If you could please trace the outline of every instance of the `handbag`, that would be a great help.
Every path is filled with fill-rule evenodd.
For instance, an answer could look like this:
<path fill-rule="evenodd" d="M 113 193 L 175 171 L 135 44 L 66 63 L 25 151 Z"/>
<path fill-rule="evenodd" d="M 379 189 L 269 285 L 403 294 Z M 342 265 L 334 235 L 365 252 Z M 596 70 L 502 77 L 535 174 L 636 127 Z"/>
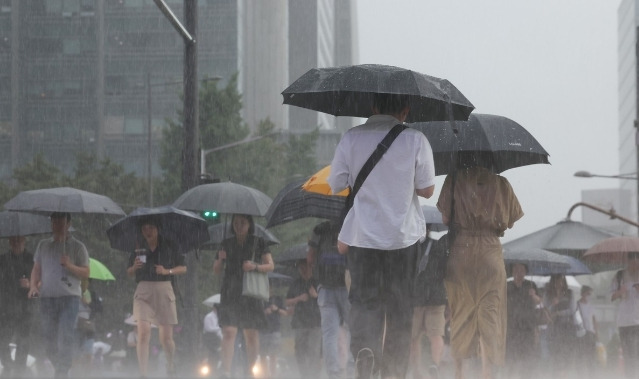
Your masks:
<path fill-rule="evenodd" d="M 242 296 L 252 297 L 260 300 L 267 301 L 269 300 L 269 287 L 268 274 L 264 272 L 253 271 L 243 272 L 243 277 Z M 255 258 L 255 249 L 257 242 L 257 238 L 255 238 L 253 247 L 252 262 Z"/>
<path fill-rule="evenodd" d="M 342 224 L 346 216 L 354 204 L 354 198 L 365 180 L 375 166 L 388 149 L 399 134 L 408 127 L 403 124 L 397 124 L 392 128 L 378 145 L 371 155 L 362 167 L 356 178 L 353 188 L 351 188 L 345 202 L 344 207 L 340 216 L 340 225 Z"/>
<path fill-rule="evenodd" d="M 575 327 L 575 331 L 576 337 L 580 338 L 585 336 L 586 334 L 586 330 L 583 323 L 583 318 L 581 314 L 581 309 L 579 303 L 577 303 L 577 310 L 574 312 L 573 317 L 573 322 Z"/>

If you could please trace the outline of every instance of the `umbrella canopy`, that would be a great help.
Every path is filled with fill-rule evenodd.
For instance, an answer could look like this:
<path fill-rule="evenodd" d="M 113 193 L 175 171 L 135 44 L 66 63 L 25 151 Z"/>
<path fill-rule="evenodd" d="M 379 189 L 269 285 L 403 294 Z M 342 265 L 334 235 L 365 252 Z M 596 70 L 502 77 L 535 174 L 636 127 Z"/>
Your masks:
<path fill-rule="evenodd" d="M 184 209 L 194 211 L 202 211 L 213 210 L 219 213 L 238 214 L 245 214 L 257 216 L 264 216 L 272 202 L 271 198 L 259 190 L 236 183 L 224 182 L 199 185 L 185 192 L 174 201 L 173 206 L 180 209 Z"/>
<path fill-rule="evenodd" d="M 621 268 L 625 266 L 628 253 L 639 253 L 639 237 L 623 236 L 618 236 L 605 239 L 594 245 L 584 253 L 583 260 L 590 264 L 601 267 L 601 271 L 617 269 Z"/>
<path fill-rule="evenodd" d="M 90 269 L 90 273 L 89 278 L 99 280 L 115 280 L 115 278 L 108 268 L 101 262 L 93 258 L 90 258 L 90 263 L 89 267 Z"/>
<path fill-rule="evenodd" d="M 448 230 L 448 227 L 443 223 L 442 218 L 442 214 L 436 207 L 427 205 L 421 205 L 421 207 L 426 223 L 431 231 L 439 232 Z"/>
<path fill-rule="evenodd" d="M 287 266 L 292 266 L 299 260 L 306 259 L 308 250 L 308 243 L 302 243 L 294 245 L 275 258 L 275 263 Z"/>
<path fill-rule="evenodd" d="M 448 81 L 398 67 L 373 64 L 311 69 L 299 78 L 283 91 L 284 104 L 292 105 L 338 116 L 368 117 L 372 115 L 373 96 L 379 93 L 408 95 L 410 108 L 406 122 L 448 120 L 448 102 L 452 107 L 452 116 L 457 120 L 466 120 L 474 107 L 457 88 Z"/>
<path fill-rule="evenodd" d="M 316 193 L 326 195 L 333 195 L 332 190 L 327 180 L 330 174 L 331 166 L 329 165 L 323 168 L 313 175 L 302 185 L 302 189 L 308 192 Z M 334 195 L 341 196 L 347 196 L 351 190 L 348 187 L 340 192 Z"/>
<path fill-rule="evenodd" d="M 527 275 L 546 275 L 561 274 L 568 275 L 591 274 L 590 269 L 582 262 L 575 258 L 567 256 L 560 255 L 546 250 L 533 248 L 522 250 L 515 250 L 505 249 L 503 253 L 504 263 L 509 266 L 512 264 L 519 263 L 527 265 Z"/>
<path fill-rule="evenodd" d="M 224 239 L 232 236 L 231 230 L 232 226 L 230 222 L 225 222 L 212 225 L 208 226 L 208 231 L 210 236 L 210 240 L 204 245 L 211 245 L 215 246 L 220 244 Z M 255 224 L 255 231 L 254 235 L 261 238 L 265 241 L 267 245 L 273 245 L 281 243 L 274 234 L 266 229 L 262 226 L 258 224 Z"/>
<path fill-rule="evenodd" d="M 436 122 L 414 123 L 409 126 L 425 134 L 433 150 L 436 175 L 443 175 L 451 173 L 454 169 L 452 155 L 458 151 L 459 166 L 472 166 L 476 165 L 487 168 L 496 173 L 500 173 L 511 168 L 542 163 L 548 164 L 548 153 L 530 133 L 520 125 L 514 121 L 505 117 L 486 114 L 471 114 L 468 121 L 457 124 L 459 129 L 456 135 L 448 122 Z"/>
<path fill-rule="evenodd" d="M 164 206 L 153 208 L 138 208 L 133 211 L 127 216 L 119 220 L 110 227 L 106 232 L 112 248 L 128 252 L 132 252 L 142 240 L 139 222 L 146 218 L 151 217 L 157 221 L 159 225 L 159 235 L 172 243 L 179 252 L 185 253 L 200 246 L 210 239 L 208 232 L 208 226 L 205 220 L 192 212 L 181 210 L 171 206 Z"/>
<path fill-rule="evenodd" d="M 616 236 L 614 233 L 579 222 L 570 220 L 564 220 L 554 225 L 513 240 L 503 244 L 504 249 L 516 250 L 520 250 L 532 248 L 538 248 L 551 251 L 560 254 L 580 258 L 585 251 L 598 242 L 607 238 Z"/>
<path fill-rule="evenodd" d="M 209 297 L 203 301 L 203 304 L 207 306 L 212 307 L 216 304 L 220 304 L 221 299 L 221 295 L 218 293 L 219 294 L 215 294 Z"/>
<path fill-rule="evenodd" d="M 346 197 L 342 196 L 322 195 L 317 193 L 313 193 L 303 190 L 301 186 L 306 182 L 306 178 L 287 185 L 278 193 L 265 215 L 267 222 L 266 228 L 268 228 L 298 219 L 309 217 L 313 217 L 332 220 L 338 220 L 344 207 Z"/>
<path fill-rule="evenodd" d="M 53 212 L 80 213 L 106 214 L 113 215 L 125 215 L 125 212 L 112 200 L 105 196 L 69 187 L 59 187 L 55 188 L 41 189 L 21 192 L 4 204 L 5 209 L 15 211 L 25 211 L 43 213 L 49 214 Z"/>
<path fill-rule="evenodd" d="M 13 236 L 27 236 L 37 234 L 51 233 L 51 222 L 49 217 L 41 214 L 23 212 L 3 211 L 0 214 L 0 238 L 5 238 Z"/>

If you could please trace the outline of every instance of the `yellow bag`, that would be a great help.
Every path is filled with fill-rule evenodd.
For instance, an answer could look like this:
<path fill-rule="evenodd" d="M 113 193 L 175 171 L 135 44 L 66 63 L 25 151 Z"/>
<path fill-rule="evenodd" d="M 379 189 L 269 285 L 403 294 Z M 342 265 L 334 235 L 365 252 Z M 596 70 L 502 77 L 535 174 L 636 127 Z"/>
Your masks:
<path fill-rule="evenodd" d="M 603 343 L 602 343 L 598 341 L 596 343 L 597 359 L 598 363 L 604 368 L 607 364 L 607 354 L 606 349 Z"/>

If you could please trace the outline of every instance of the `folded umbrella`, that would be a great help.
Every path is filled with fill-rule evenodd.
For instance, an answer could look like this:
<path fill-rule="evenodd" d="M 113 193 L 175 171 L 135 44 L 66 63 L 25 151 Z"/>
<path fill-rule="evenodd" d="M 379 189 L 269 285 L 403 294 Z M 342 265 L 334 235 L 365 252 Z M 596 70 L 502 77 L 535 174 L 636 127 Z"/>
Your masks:
<path fill-rule="evenodd" d="M 208 226 L 205 220 L 193 212 L 178 209 L 171 206 L 164 206 L 153 208 L 137 208 L 128 215 L 114 223 L 106 232 L 112 248 L 127 252 L 132 251 L 143 242 L 139 222 L 146 218 L 151 217 L 159 223 L 159 236 L 169 241 L 180 253 L 185 253 L 199 247 L 210 239 L 208 232 Z"/>
<path fill-rule="evenodd" d="M 457 120 L 465 120 L 475 107 L 448 80 L 437 78 L 399 67 L 375 64 L 364 64 L 343 67 L 313 68 L 296 80 L 282 92 L 284 103 L 337 116 L 370 117 L 373 113 L 373 98 L 375 94 L 385 94 L 408 95 L 410 110 L 406 122 L 448 120 L 451 116 Z"/>
<path fill-rule="evenodd" d="M 415 123 L 408 126 L 424 133 L 429 141 L 433 151 L 436 175 L 444 175 L 453 172 L 453 154 L 458 153 L 458 166 L 462 167 L 471 166 L 479 166 L 487 168 L 496 173 L 500 173 L 511 168 L 535 164 L 549 164 L 547 152 L 535 138 L 524 128 L 513 120 L 500 116 L 485 114 L 471 114 L 467 122 L 457 122 L 458 133 L 454 133 L 448 122 L 435 122 Z"/>
<path fill-rule="evenodd" d="M 421 207 L 426 223 L 428 226 L 429 230 L 436 232 L 446 231 L 448 228 L 444 223 L 443 225 L 442 216 L 441 212 L 435 207 L 427 205 L 422 205 Z"/>

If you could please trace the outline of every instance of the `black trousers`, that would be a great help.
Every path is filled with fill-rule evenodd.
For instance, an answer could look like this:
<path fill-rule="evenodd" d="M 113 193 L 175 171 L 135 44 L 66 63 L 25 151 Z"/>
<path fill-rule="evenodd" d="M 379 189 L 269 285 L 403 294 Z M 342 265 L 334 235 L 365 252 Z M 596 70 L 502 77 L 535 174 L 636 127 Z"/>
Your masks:
<path fill-rule="evenodd" d="M 349 297 L 351 304 L 349 323 L 351 335 L 351 350 L 354 358 L 362 348 L 369 348 L 373 351 L 375 361 L 374 372 L 381 371 L 382 377 L 390 377 L 404 378 L 409 364 L 412 318 L 411 293 L 413 286 L 418 247 L 416 244 L 403 249 L 387 251 L 354 247 L 349 247 L 347 260 L 351 278 L 351 285 Z"/>
<path fill-rule="evenodd" d="M 20 370 L 26 368 L 26 363 L 30 347 L 30 334 L 32 318 L 30 313 L 23 313 L 21 314 L 6 314 L 0 315 L 0 361 L 3 366 L 11 369 Z M 9 344 L 14 336 L 16 345 L 15 360 L 11 359 L 11 351 Z"/>

